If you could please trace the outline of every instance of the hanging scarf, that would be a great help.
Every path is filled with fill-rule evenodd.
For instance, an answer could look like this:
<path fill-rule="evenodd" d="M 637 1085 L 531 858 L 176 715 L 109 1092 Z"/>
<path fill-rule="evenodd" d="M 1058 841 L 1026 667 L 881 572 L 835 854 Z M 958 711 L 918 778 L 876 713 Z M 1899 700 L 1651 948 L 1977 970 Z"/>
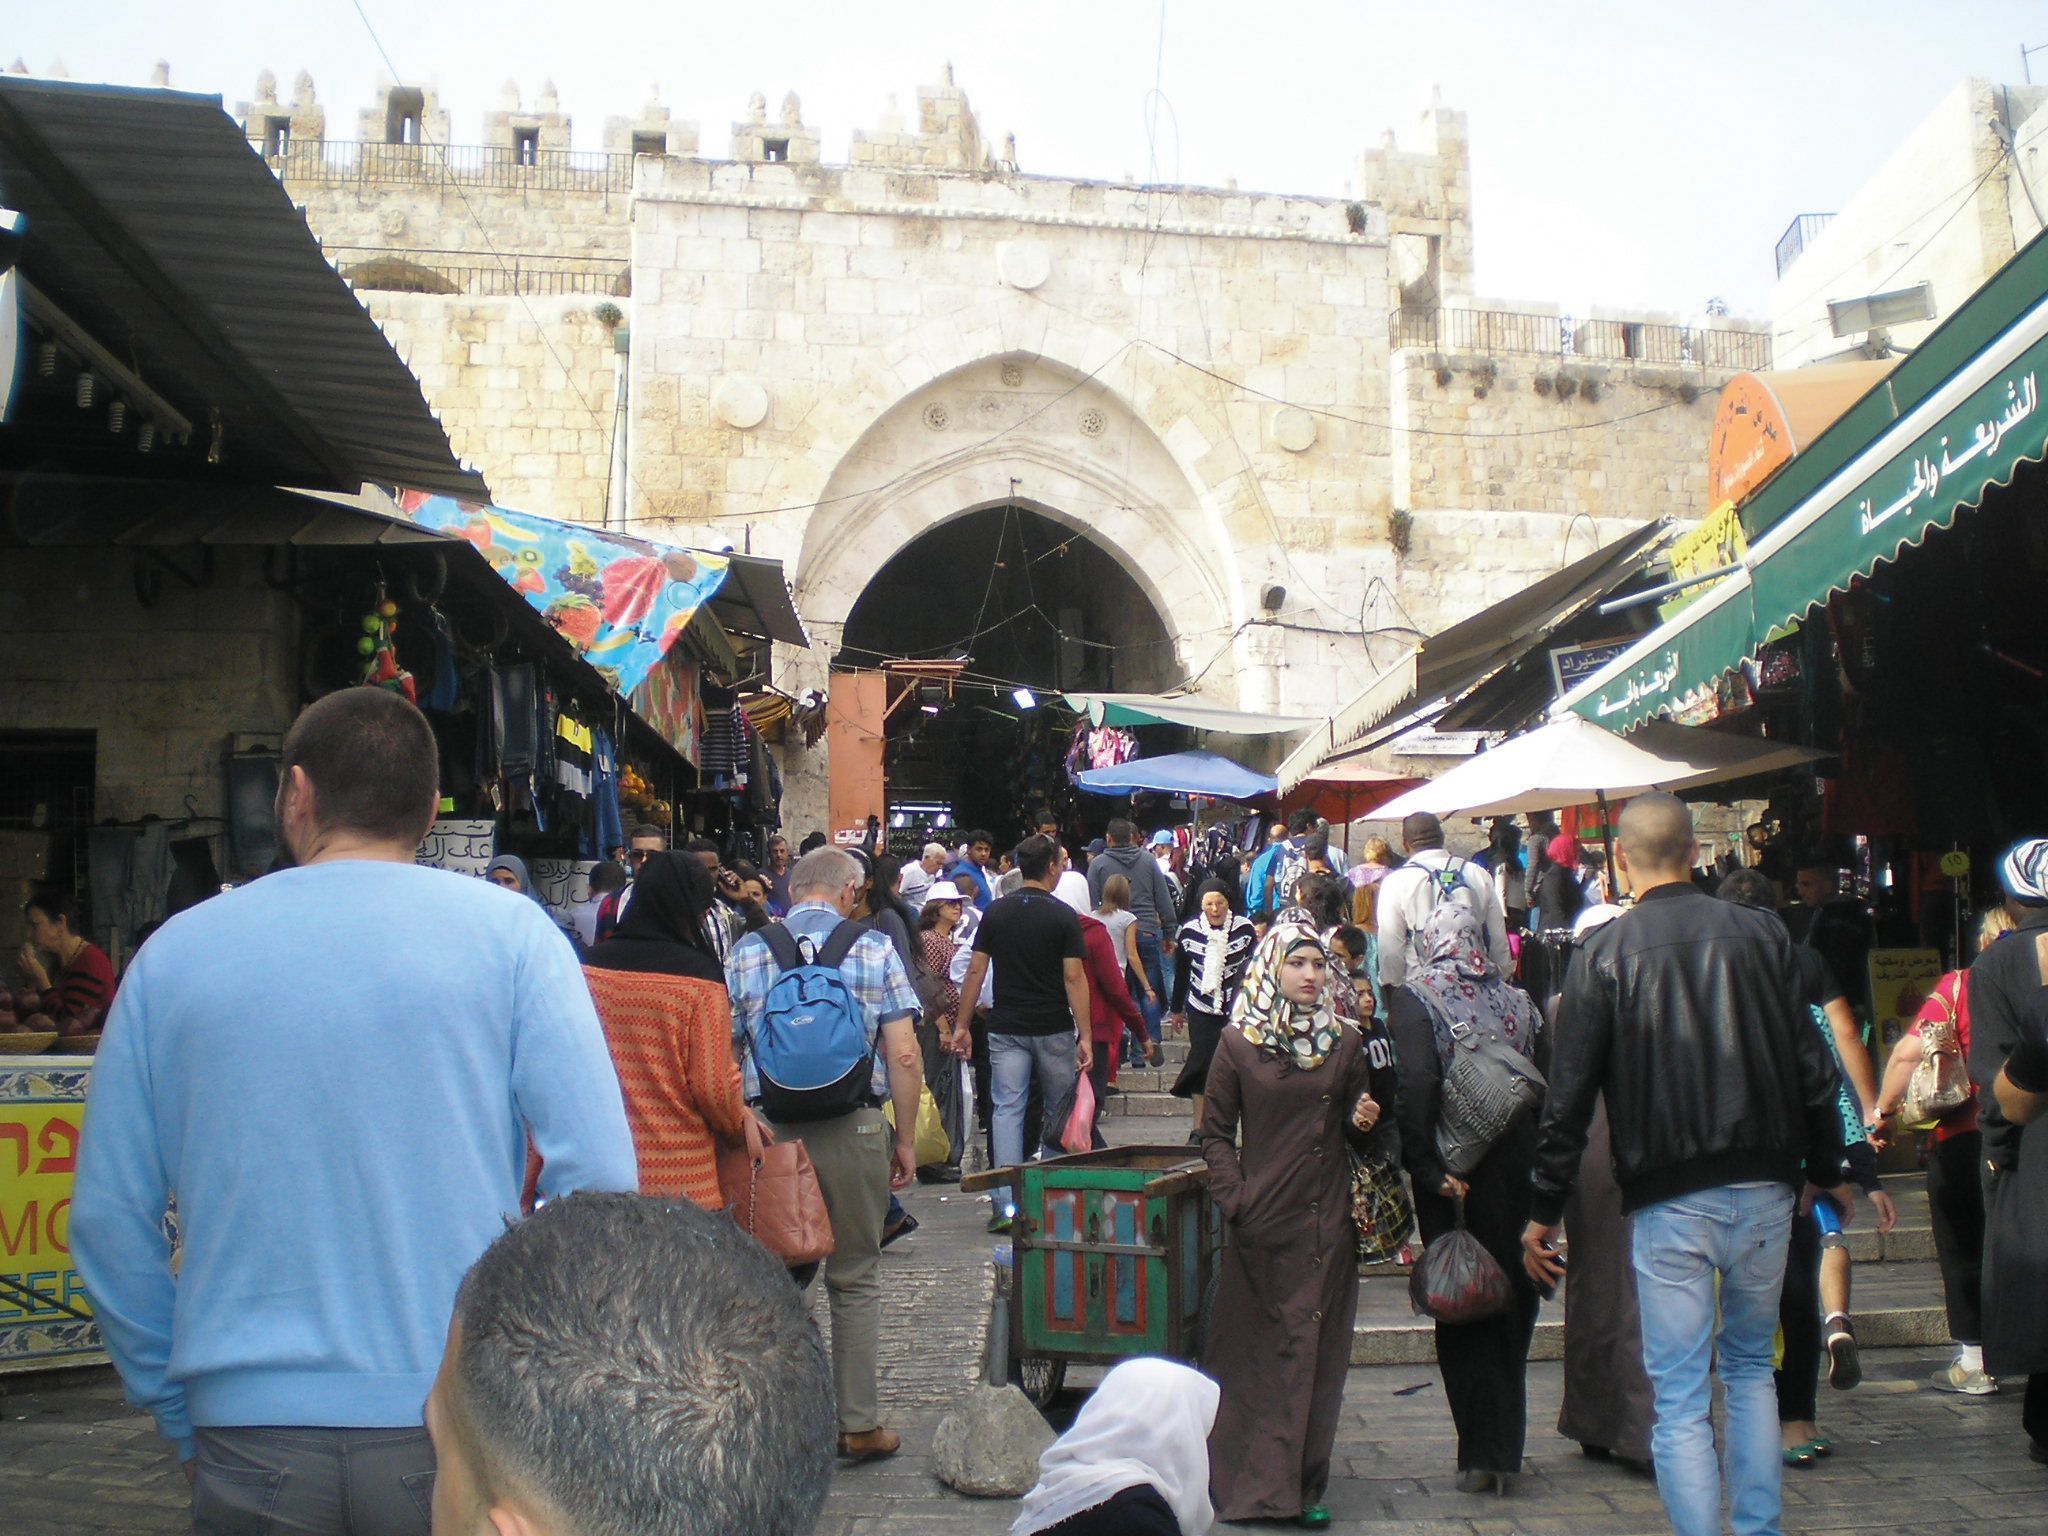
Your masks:
<path fill-rule="evenodd" d="M 1428 1011 L 1440 1062 L 1447 1065 L 1453 1049 L 1452 1026 L 1462 1024 L 1480 1033 L 1495 1032 L 1525 1056 L 1530 1055 L 1541 1019 L 1529 995 L 1503 980 L 1488 955 L 1478 917 L 1461 903 L 1447 902 L 1437 906 L 1421 930 L 1422 963 L 1411 968 L 1406 983 Z"/>
<path fill-rule="evenodd" d="M 1281 920 L 1273 925 L 1254 953 L 1233 1008 L 1231 1021 L 1253 1047 L 1305 1071 L 1314 1071 L 1335 1049 L 1342 1032 L 1326 985 L 1313 1006 L 1304 1007 L 1285 998 L 1280 989 L 1281 969 L 1288 956 L 1304 946 L 1326 956 L 1322 941 L 1312 927 Z"/>
<path fill-rule="evenodd" d="M 703 919 L 715 901 L 710 874 L 694 853 L 659 852 L 647 859 L 630 889 L 632 895 L 610 938 L 593 949 L 584 963 L 591 968 L 683 976 L 725 983 L 724 967 L 711 950 Z"/>

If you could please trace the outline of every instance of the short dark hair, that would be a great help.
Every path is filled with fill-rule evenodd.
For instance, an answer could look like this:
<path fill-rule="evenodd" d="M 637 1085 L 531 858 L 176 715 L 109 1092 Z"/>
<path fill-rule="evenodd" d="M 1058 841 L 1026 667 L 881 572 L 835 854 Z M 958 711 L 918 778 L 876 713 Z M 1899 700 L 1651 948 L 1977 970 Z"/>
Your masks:
<path fill-rule="evenodd" d="M 294 768 L 302 769 L 314 789 L 314 814 L 322 829 L 352 831 L 384 841 L 417 845 L 425 837 L 437 813 L 439 798 L 439 753 L 431 727 L 419 709 L 397 693 L 378 687 L 356 686 L 330 693 L 308 706 L 287 730 L 282 747 L 279 772 L 287 779 Z"/>
<path fill-rule="evenodd" d="M 1366 936 L 1363 930 L 1355 925 L 1344 924 L 1336 927 L 1331 935 L 1332 941 L 1342 943 L 1348 953 L 1357 958 L 1363 959 L 1366 954 Z"/>
<path fill-rule="evenodd" d="M 582 1536 L 724 1536 L 731 1532 L 803 1534 L 812 1531 L 831 1479 L 836 1418 L 828 1356 L 803 1301 L 781 1265 L 728 1219 L 685 1201 L 586 1191 L 553 1200 L 497 1238 L 466 1275 L 454 1304 L 460 1335 L 446 1406 L 465 1444 L 476 1447 L 486 1498 L 530 1489 Z"/>
<path fill-rule="evenodd" d="M 629 833 L 629 842 L 652 838 L 667 843 L 667 837 L 663 827 L 650 823 L 642 823 L 634 826 Z"/>
<path fill-rule="evenodd" d="M 1034 813 L 1031 824 L 1034 828 L 1050 825 L 1056 827 L 1060 824 L 1059 814 L 1048 806 L 1042 806 Z"/>
<path fill-rule="evenodd" d="M 1403 845 L 1410 850 L 1437 848 L 1443 846 L 1444 836 L 1441 821 L 1433 813 L 1417 812 L 1404 817 L 1401 825 Z"/>
<path fill-rule="evenodd" d="M 1616 841 L 1632 865 L 1646 865 L 1662 871 L 1672 871 L 1690 864 L 1697 842 L 1691 810 L 1680 798 L 1667 792 L 1655 791 L 1636 796 L 1623 810 L 1615 828 Z"/>
<path fill-rule="evenodd" d="M 1119 817 L 1109 820 L 1104 831 L 1106 838 L 1111 844 L 1122 845 L 1132 842 L 1137 836 L 1137 829 L 1134 823 L 1127 818 Z"/>
<path fill-rule="evenodd" d="M 76 898 L 68 889 L 53 885 L 36 887 L 22 909 L 22 915 L 25 920 L 31 910 L 41 911 L 48 920 L 65 924 L 74 934 L 80 931 L 80 907 Z"/>
<path fill-rule="evenodd" d="M 1035 883 L 1044 880 L 1057 860 L 1059 848 L 1053 840 L 1042 835 L 1033 835 L 1018 845 L 1014 855 L 1016 868 L 1025 880 Z"/>
<path fill-rule="evenodd" d="M 1296 809 L 1288 819 L 1289 836 L 1298 836 L 1314 828 L 1320 817 L 1312 808 L 1302 807 Z"/>
<path fill-rule="evenodd" d="M 1798 856 L 1794 866 L 1794 874 L 1810 870 L 1820 870 L 1834 879 L 1839 880 L 1842 861 L 1830 852 L 1822 849 L 1809 849 Z"/>
<path fill-rule="evenodd" d="M 700 836 L 688 840 L 681 851 L 693 854 L 709 852 L 716 856 L 722 857 L 722 851 L 719 844 L 711 838 Z"/>
<path fill-rule="evenodd" d="M 826 845 L 828 841 L 826 834 L 819 830 L 814 830 L 803 837 L 799 849 L 799 854 L 806 854 Z"/>
<path fill-rule="evenodd" d="M 1760 869 L 1742 868 L 1731 872 L 1722 880 L 1716 891 L 1717 898 L 1737 905 L 1775 912 L 1778 906 L 1778 897 L 1775 885 Z"/>
<path fill-rule="evenodd" d="M 593 894 L 602 894 L 621 889 L 629 882 L 628 872 L 623 865 L 614 861 L 606 861 L 598 864 L 592 869 L 588 878 L 589 888 Z"/>
<path fill-rule="evenodd" d="M 995 845 L 995 839 L 992 833 L 986 830 L 977 829 L 969 831 L 965 836 L 964 841 L 969 848 L 979 844 L 984 844 L 993 849 Z"/>

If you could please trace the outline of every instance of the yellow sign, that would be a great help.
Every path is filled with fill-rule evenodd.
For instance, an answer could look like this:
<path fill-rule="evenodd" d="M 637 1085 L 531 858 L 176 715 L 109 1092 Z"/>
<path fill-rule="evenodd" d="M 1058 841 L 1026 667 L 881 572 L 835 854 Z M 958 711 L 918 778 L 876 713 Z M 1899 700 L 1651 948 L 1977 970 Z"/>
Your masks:
<path fill-rule="evenodd" d="M 1674 543 L 1669 556 L 1673 579 L 1682 581 L 1709 574 L 1741 561 L 1747 550 L 1746 536 L 1733 502 L 1722 502 L 1692 530 Z M 1700 596 L 1713 589 L 1714 583 L 1703 583 L 1682 590 L 1660 606 L 1660 615 L 1667 620 Z"/>
<path fill-rule="evenodd" d="M 1871 950 L 1868 963 L 1872 1017 L 1881 1051 L 1889 1052 L 1916 1017 L 1942 973 L 1940 953 L 1934 949 L 1899 948 Z"/>
<path fill-rule="evenodd" d="M 43 1367 L 68 1357 L 99 1356 L 102 1346 L 82 1280 L 73 1262 L 69 1245 L 69 1218 L 89 1066 L 82 1061 L 66 1067 L 0 1067 L 0 1370 Z"/>
<path fill-rule="evenodd" d="M 1951 879 L 1961 879 L 1969 874 L 1971 866 L 1970 854 L 1960 850 L 1952 850 L 1941 856 L 1939 863 L 1940 874 Z"/>

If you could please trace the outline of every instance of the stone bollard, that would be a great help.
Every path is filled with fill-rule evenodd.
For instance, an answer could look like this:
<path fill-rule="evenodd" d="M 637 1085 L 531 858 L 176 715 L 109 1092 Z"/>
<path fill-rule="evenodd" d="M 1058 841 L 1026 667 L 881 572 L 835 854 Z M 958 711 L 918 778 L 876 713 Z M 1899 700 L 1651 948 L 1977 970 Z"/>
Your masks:
<path fill-rule="evenodd" d="M 1057 1438 L 1044 1419 L 1016 1385 L 975 1384 L 964 1401 L 940 1420 L 933 1441 L 934 1472 L 942 1482 L 964 1494 L 983 1498 L 1021 1497 L 1036 1483 L 1040 1456 Z"/>

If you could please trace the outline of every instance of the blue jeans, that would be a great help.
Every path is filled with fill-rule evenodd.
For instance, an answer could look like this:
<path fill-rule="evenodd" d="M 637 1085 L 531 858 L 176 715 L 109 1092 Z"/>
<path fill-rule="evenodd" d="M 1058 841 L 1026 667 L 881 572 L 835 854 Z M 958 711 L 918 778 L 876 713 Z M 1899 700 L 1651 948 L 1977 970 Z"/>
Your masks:
<path fill-rule="evenodd" d="M 1041 1129 L 1042 1149 L 1033 1149 L 1031 1156 L 1064 1154 L 1057 1141 L 1063 1127 L 1050 1119 L 1058 1106 L 1071 1092 L 1078 1074 L 1076 1034 L 1071 1029 L 1050 1035 L 1021 1035 L 990 1032 L 988 1039 L 992 1084 L 994 1156 L 999 1167 L 1017 1166 L 1027 1159 L 1023 1145 L 1027 1103 L 1035 1073 L 1047 1121 Z M 1014 1192 L 1007 1185 L 994 1190 L 995 1209 L 1001 1214 L 1012 1207 Z"/>
<path fill-rule="evenodd" d="M 1782 1462 L 1773 1372 L 1773 1347 L 1795 1201 L 1786 1185 L 1732 1186 L 1703 1190 L 1641 1209 L 1632 1218 L 1632 1250 L 1641 1316 L 1644 1363 L 1654 1391 L 1657 1414 L 1651 1445 L 1659 1491 L 1676 1536 L 1718 1536 L 1721 1528 L 1721 1483 L 1711 1418 L 1711 1372 L 1716 1354 L 1726 1399 L 1725 1455 L 1731 1526 L 1736 1536 L 1780 1536 Z M 1716 1280 L 1719 1284 L 1719 1321 L 1716 1325 Z"/>
<path fill-rule="evenodd" d="M 1161 937 L 1139 928 L 1136 938 L 1136 945 L 1141 965 L 1154 994 L 1160 1001 L 1152 1003 L 1141 996 L 1137 1000 L 1149 1039 L 1156 1044 L 1161 1038 L 1161 1025 L 1165 1001 L 1169 994 L 1165 977 Z"/>

